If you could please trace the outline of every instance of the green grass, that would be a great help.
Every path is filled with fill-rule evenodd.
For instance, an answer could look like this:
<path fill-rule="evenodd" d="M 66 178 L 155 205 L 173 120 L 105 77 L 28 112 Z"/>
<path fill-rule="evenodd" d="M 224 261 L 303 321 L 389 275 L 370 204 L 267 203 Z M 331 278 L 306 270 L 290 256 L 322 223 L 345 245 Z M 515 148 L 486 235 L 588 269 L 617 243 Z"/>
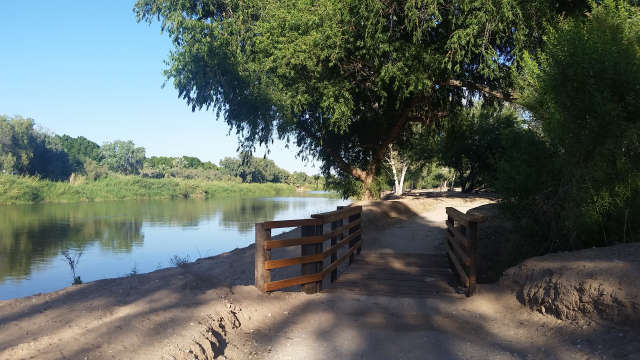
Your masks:
<path fill-rule="evenodd" d="M 55 182 L 36 178 L 10 175 L 0 175 L 0 204 L 24 204 L 48 202 L 70 202 L 135 199 L 161 199 L 184 198 L 202 199 L 226 197 L 275 196 L 295 193 L 295 187 L 290 185 L 269 183 L 263 184 L 250 184 L 215 182 L 200 180 L 173 179 L 151 179 L 134 176 L 112 176 L 94 181 L 88 181 L 78 184 L 71 184 L 67 182 Z"/>

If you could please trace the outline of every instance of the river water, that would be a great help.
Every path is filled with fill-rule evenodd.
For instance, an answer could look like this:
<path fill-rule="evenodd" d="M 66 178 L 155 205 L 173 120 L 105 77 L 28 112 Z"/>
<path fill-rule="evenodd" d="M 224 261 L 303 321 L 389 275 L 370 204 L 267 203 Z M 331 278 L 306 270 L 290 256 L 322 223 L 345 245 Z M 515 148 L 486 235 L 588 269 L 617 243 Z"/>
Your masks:
<path fill-rule="evenodd" d="M 347 205 L 348 201 L 335 198 L 314 196 L 310 197 L 239 198 L 204 200 L 170 200 L 116 201 L 85 203 L 0 206 L 0 300 L 8 299 L 57 290 L 70 285 L 73 280 L 72 271 L 61 252 L 66 251 L 74 258 L 79 255 L 76 272 L 84 282 L 127 275 L 132 272 L 143 273 L 174 265 L 176 258 L 194 260 L 198 258 L 216 255 L 237 248 L 247 246 L 254 242 L 254 223 L 263 221 L 302 218 L 306 218 L 315 213 L 335 210 L 336 206 Z"/>

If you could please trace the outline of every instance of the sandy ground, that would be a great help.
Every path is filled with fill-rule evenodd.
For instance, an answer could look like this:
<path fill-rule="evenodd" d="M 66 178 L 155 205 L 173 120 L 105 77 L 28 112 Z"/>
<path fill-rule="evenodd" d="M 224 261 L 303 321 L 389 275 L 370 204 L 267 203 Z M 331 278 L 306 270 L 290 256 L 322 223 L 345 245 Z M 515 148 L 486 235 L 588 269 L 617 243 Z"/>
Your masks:
<path fill-rule="evenodd" d="M 517 301 L 514 290 L 496 285 L 481 285 L 477 295 L 467 299 L 425 299 L 361 296 L 330 293 L 307 295 L 296 292 L 277 292 L 270 295 L 262 294 L 253 287 L 253 246 L 182 266 L 124 278 L 103 280 L 67 288 L 56 292 L 0 302 L 0 359 L 306 359 L 640 359 L 640 335 L 637 329 L 598 322 L 578 323 L 561 320 L 529 310 Z M 365 203 L 364 251 L 433 253 L 440 251 L 445 217 L 444 206 L 452 206 L 464 210 L 492 201 L 480 198 L 425 196 L 398 201 Z"/>
<path fill-rule="evenodd" d="M 606 321 L 640 328 L 640 289 L 637 285 L 640 278 L 640 243 L 631 243 L 599 248 L 585 249 L 578 251 L 550 254 L 529 259 L 507 270 L 501 280 L 502 285 L 516 289 L 516 295 L 521 303 L 536 311 L 550 314 L 560 319 L 576 321 Z"/>

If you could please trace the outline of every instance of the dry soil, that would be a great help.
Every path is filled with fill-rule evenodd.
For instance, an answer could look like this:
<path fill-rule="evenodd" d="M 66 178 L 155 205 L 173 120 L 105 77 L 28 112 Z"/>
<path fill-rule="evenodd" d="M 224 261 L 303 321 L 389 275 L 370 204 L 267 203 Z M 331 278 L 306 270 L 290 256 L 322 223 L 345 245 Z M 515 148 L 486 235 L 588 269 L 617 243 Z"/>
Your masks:
<path fill-rule="evenodd" d="M 178 267 L 127 277 L 97 281 L 46 294 L 0 302 L 0 359 L 306 359 L 640 359 L 640 338 L 638 329 L 604 322 L 571 322 L 531 310 L 517 301 L 515 288 L 496 285 L 481 285 L 477 294 L 470 298 L 433 298 L 421 299 L 324 293 L 309 295 L 297 292 L 277 292 L 266 296 L 253 288 L 253 247 L 248 247 Z M 364 251 L 429 253 L 441 251 L 446 205 L 464 210 L 493 201 L 486 198 L 423 194 L 401 200 L 365 203 Z"/>

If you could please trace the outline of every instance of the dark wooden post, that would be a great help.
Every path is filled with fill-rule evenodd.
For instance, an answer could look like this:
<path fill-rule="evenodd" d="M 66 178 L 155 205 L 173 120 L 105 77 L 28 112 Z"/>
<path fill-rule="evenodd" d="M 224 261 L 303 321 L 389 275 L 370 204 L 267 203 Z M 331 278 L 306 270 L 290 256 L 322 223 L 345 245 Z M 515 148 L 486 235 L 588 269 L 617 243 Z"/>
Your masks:
<path fill-rule="evenodd" d="M 271 230 L 264 227 L 264 223 L 255 223 L 255 229 L 255 286 L 261 291 L 265 292 L 265 285 L 272 280 L 271 279 L 270 271 L 265 269 L 264 265 L 266 261 L 271 259 L 271 250 L 265 248 L 265 242 L 271 239 Z"/>
<path fill-rule="evenodd" d="M 359 219 L 360 217 L 360 213 L 358 213 L 348 217 L 349 223 L 351 223 Z M 349 235 L 353 234 L 354 233 L 361 228 L 361 225 L 357 225 L 355 226 L 350 228 L 349 231 Z M 361 247 L 359 247 L 356 252 L 352 253 L 349 257 L 349 263 L 350 265 L 353 261 L 355 254 L 357 253 L 359 254 L 361 250 Z M 355 238 L 350 240 L 349 243 L 349 248 L 353 247 L 353 246 L 356 242 L 360 240 L 360 235 Z"/>
<path fill-rule="evenodd" d="M 447 217 L 446 224 L 453 230 L 455 226 L 454 218 L 449 214 L 447 214 Z M 454 265 L 454 264 L 449 253 L 449 251 L 447 251 L 447 256 L 449 267 L 452 271 L 456 272 Z M 445 246 L 446 244 L 448 249 L 451 245 L 449 245 L 449 241 L 448 237 L 445 237 Z M 452 236 L 454 235 L 447 227 L 447 232 L 449 232 Z"/>
<path fill-rule="evenodd" d="M 362 212 L 358 213 L 359 214 L 354 215 L 356 220 L 360 219 L 361 221 L 360 225 L 357 226 L 358 230 L 360 230 L 361 231 L 360 235 L 359 235 L 354 239 L 354 243 L 359 241 L 362 239 L 362 216 Z M 362 249 L 362 242 L 355 253 L 360 254 Z"/>
<path fill-rule="evenodd" d="M 323 249 L 323 243 L 318 244 L 301 245 L 301 256 L 313 255 L 322 253 Z M 317 273 L 321 271 L 323 263 L 321 262 L 317 262 L 313 263 L 301 264 L 301 275 L 308 275 Z M 301 237 L 309 236 L 322 235 L 323 231 L 323 225 L 301 226 Z M 302 285 L 301 287 L 304 292 L 308 294 L 316 293 L 320 291 L 322 287 L 322 281 L 311 283 Z"/>
<path fill-rule="evenodd" d="M 467 292 L 467 296 L 470 296 L 474 294 L 476 290 L 477 276 L 476 262 L 477 254 L 477 246 L 478 236 L 477 231 L 478 227 L 478 223 L 474 221 L 470 221 L 467 228 L 466 233 L 466 238 L 467 236 L 469 246 L 468 253 L 470 261 L 468 274 L 469 276 L 469 287 Z"/>
<path fill-rule="evenodd" d="M 336 220 L 331 223 L 331 231 L 333 231 L 341 227 L 342 227 L 344 221 L 341 217 L 339 220 Z M 339 240 L 343 240 L 343 233 L 341 233 L 331 238 L 331 247 L 335 246 Z M 336 267 L 331 273 L 330 279 L 332 283 L 337 280 L 338 273 L 338 269 Z M 339 253 L 335 252 L 331 254 L 331 263 L 333 263 L 338 259 L 338 254 Z M 341 210 L 345 207 L 341 206 L 337 206 L 337 211 Z"/>

